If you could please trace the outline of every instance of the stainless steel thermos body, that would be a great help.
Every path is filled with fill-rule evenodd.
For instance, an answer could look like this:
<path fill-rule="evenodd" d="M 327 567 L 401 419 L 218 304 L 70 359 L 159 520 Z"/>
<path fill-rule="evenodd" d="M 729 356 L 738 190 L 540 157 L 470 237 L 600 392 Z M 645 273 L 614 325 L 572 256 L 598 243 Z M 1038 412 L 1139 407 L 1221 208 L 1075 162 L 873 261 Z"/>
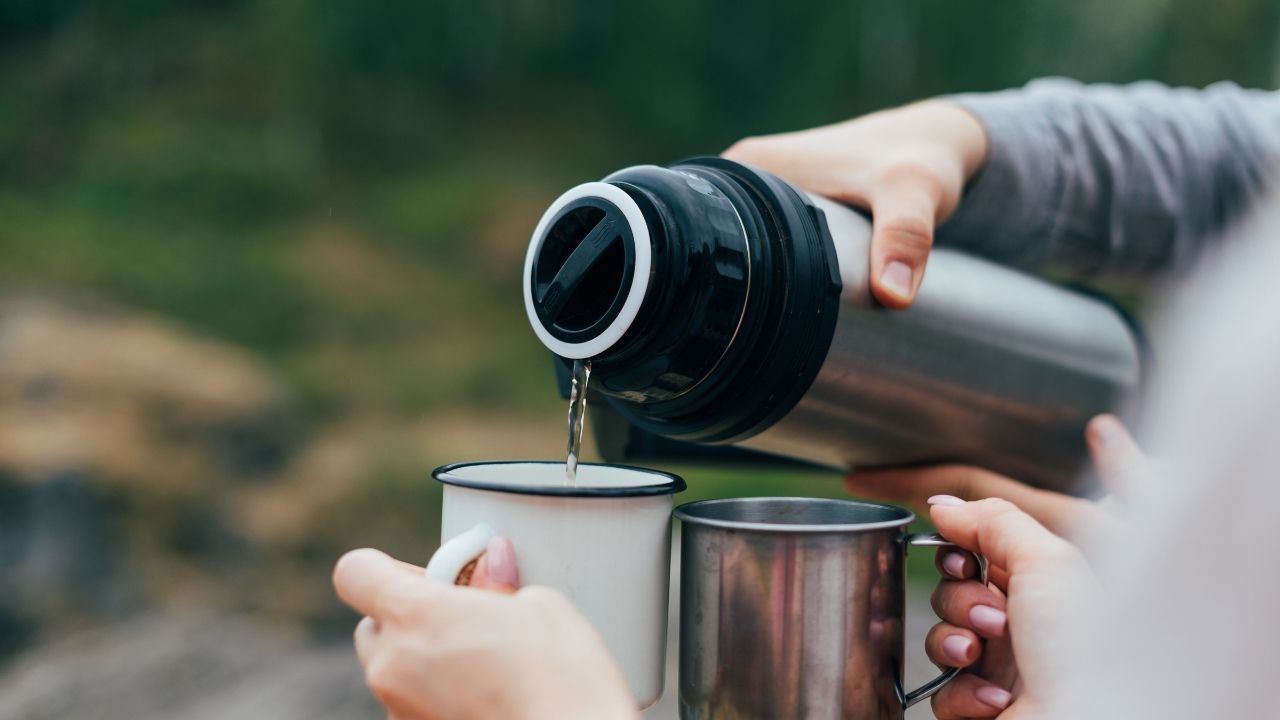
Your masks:
<path fill-rule="evenodd" d="M 868 282 L 870 222 L 848 208 L 815 196 L 832 231 L 843 285 L 836 329 L 823 363 L 809 390 L 785 416 L 769 428 L 743 441 L 749 447 L 838 467 L 957 460 L 972 462 L 1024 479 L 1058 487 L 1072 482 L 1081 458 L 1084 424 L 1092 416 L 1111 409 L 1120 394 L 1138 384 L 1140 349 L 1130 322 L 1109 303 L 945 247 L 933 251 L 916 301 L 907 311 L 889 311 L 872 302 Z"/>
<path fill-rule="evenodd" d="M 1041 486 L 1069 490 L 1085 455 L 1082 429 L 1090 417 L 1108 410 L 1140 381 L 1142 355 L 1138 335 L 1124 314 L 1107 301 L 944 246 L 933 249 L 916 301 L 908 310 L 884 309 L 873 300 L 868 283 L 870 221 L 848 207 L 804 193 L 773 175 L 718 158 L 698 158 L 666 168 L 641 165 L 567 191 L 547 212 L 535 231 L 526 261 L 524 301 L 538 338 L 563 359 L 592 359 L 594 389 L 627 424 L 656 435 L 699 444 L 733 445 L 838 468 L 910 463 L 961 462 L 984 466 Z"/>

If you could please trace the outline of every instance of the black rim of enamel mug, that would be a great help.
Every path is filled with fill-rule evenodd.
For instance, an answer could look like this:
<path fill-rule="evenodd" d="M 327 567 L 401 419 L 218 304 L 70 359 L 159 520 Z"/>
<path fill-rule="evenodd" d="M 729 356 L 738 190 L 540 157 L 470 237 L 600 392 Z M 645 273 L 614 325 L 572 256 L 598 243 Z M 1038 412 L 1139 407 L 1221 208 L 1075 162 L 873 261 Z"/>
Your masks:
<path fill-rule="evenodd" d="M 554 486 L 549 485 L 529 486 L 519 486 L 479 481 L 456 476 L 455 472 L 463 468 L 506 465 L 565 465 L 561 461 L 510 460 L 506 461 L 480 461 L 446 464 L 435 469 L 432 473 L 433 478 L 443 484 L 467 488 L 516 494 L 561 497 L 612 498 L 670 495 L 686 490 L 686 482 L 679 476 L 663 471 L 624 465 L 601 463 L 580 463 L 578 467 L 606 467 L 665 478 L 665 482 L 651 485 L 608 487 Z"/>

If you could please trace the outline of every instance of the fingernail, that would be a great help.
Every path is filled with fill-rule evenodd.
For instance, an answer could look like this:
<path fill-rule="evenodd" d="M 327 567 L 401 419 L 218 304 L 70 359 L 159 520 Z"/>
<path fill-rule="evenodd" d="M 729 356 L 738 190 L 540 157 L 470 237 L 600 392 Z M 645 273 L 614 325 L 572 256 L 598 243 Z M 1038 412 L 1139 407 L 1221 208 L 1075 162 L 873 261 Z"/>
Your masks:
<path fill-rule="evenodd" d="M 931 497 L 927 500 L 927 504 L 934 506 L 955 506 L 964 505 L 966 502 L 957 497 L 949 495 L 936 495 Z"/>
<path fill-rule="evenodd" d="M 880 277 L 881 283 L 884 287 L 894 294 L 904 298 L 909 298 L 912 293 L 913 270 L 903 262 L 894 260 L 888 263 L 883 269 Z"/>
<path fill-rule="evenodd" d="M 1096 418 L 1091 424 L 1095 441 L 1105 447 L 1115 447 L 1121 445 L 1126 439 L 1126 431 L 1122 423 L 1115 416 L 1103 415 Z"/>
<path fill-rule="evenodd" d="M 957 579 L 967 579 L 966 566 L 966 559 L 964 555 L 954 552 L 950 552 L 945 555 L 942 562 L 942 566 L 946 573 Z"/>
<path fill-rule="evenodd" d="M 486 549 L 486 567 L 489 578 L 496 583 L 513 586 L 519 586 L 518 570 L 513 546 L 509 539 L 502 537 L 492 537 L 488 543 Z"/>
<path fill-rule="evenodd" d="M 970 620 L 976 630 L 987 636 L 998 637 L 1003 635 L 1007 621 L 1007 616 L 1005 612 L 990 606 L 976 605 L 971 610 L 969 614 Z"/>
<path fill-rule="evenodd" d="M 972 648 L 973 644 L 972 640 L 962 635 L 949 635 L 942 640 L 942 649 L 945 655 L 957 666 L 966 664 L 969 660 L 969 654 Z"/>
<path fill-rule="evenodd" d="M 1008 706 L 1012 700 L 1012 694 L 1004 689 L 991 685 L 985 685 L 975 689 L 975 696 L 980 702 L 998 710 L 1002 710 Z"/>

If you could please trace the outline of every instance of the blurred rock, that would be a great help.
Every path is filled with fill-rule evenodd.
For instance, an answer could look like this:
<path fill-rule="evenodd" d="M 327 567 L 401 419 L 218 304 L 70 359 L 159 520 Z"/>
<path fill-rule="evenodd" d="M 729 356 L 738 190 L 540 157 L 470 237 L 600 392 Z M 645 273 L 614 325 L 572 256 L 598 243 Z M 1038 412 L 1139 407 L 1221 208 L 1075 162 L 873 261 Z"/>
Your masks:
<path fill-rule="evenodd" d="M 289 439 L 284 388 L 246 352 L 227 344 L 202 338 L 158 318 L 139 313 L 58 299 L 26 296 L 0 299 L 0 467 L 17 479 L 33 482 L 67 471 L 85 471 L 109 480 L 181 494 L 211 482 L 257 478 L 279 467 L 285 457 Z"/>
<path fill-rule="evenodd" d="M 361 671 L 349 644 L 312 647 L 276 627 L 234 619 L 169 618 L 149 617 L 73 637 L 19 657 L 0 681 L 0 720 L 50 720 L 72 718 L 91 720 L 227 720 L 243 718 L 270 718 L 274 720 L 353 720 L 385 716 L 364 686 Z"/>
<path fill-rule="evenodd" d="M 233 530 L 233 492 L 271 481 L 291 454 L 297 434 L 282 384 L 247 353 L 145 314 L 46 296 L 0 297 L 0 660 L 33 641 L 99 620 L 125 616 L 141 608 L 199 597 L 215 598 L 224 569 L 240 562 L 247 542 Z"/>
<path fill-rule="evenodd" d="M 154 315 L 56 297 L 0 295 L 0 718 L 355 717 L 371 715 L 348 644 L 354 619 L 336 598 L 328 581 L 335 559 L 351 547 L 376 546 L 408 560 L 425 562 L 439 539 L 440 490 L 427 474 L 439 462 L 477 458 L 542 456 L 563 444 L 563 427 L 526 418 L 452 412 L 420 417 L 360 406 L 305 426 L 292 408 L 287 386 L 267 365 L 239 347 L 203 337 Z M 239 619 L 213 623 L 156 619 L 198 613 Z"/>

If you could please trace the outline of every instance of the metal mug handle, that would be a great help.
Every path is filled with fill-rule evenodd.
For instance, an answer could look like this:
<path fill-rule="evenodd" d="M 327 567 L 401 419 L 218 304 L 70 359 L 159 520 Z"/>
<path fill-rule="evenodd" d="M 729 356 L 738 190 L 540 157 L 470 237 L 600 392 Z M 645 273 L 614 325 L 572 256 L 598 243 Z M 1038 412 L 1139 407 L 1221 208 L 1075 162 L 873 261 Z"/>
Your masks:
<path fill-rule="evenodd" d="M 922 700 L 927 699 L 960 674 L 961 668 L 948 668 L 932 680 L 912 691 L 900 694 L 900 699 L 904 708 L 908 708 Z M 914 533 L 907 536 L 904 546 L 904 553 L 914 546 L 929 547 L 946 547 L 959 548 L 955 544 L 947 540 L 937 533 Z M 988 561 L 984 556 L 975 553 L 974 556 L 978 564 L 979 580 L 985 585 L 988 581 Z"/>

